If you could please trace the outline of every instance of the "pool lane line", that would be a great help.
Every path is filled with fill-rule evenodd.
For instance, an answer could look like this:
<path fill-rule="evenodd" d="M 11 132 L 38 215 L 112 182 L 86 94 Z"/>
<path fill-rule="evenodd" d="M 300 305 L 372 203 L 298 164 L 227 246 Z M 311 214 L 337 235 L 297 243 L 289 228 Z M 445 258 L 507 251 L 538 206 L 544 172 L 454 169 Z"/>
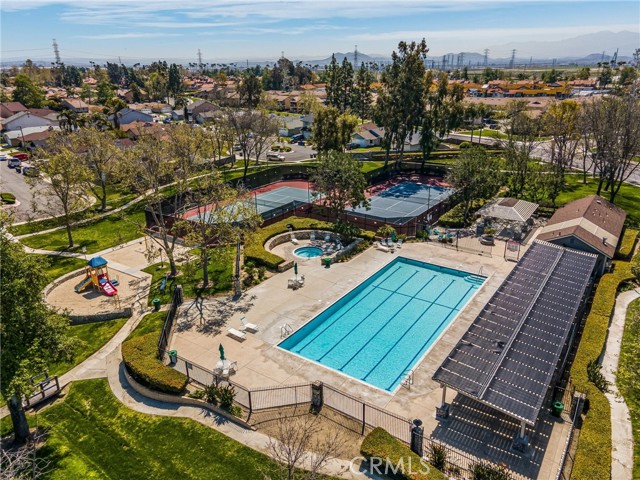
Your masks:
<path fill-rule="evenodd" d="M 375 292 L 375 288 L 374 288 L 357 301 L 341 314 L 335 318 L 333 322 L 331 322 L 323 328 L 319 326 L 302 339 L 296 346 L 297 347 L 304 342 L 304 346 L 297 350 L 290 350 L 301 354 L 302 350 L 308 347 L 312 343 L 323 333 L 340 319 L 354 308 L 361 302 L 370 295 Z M 326 311 L 341 301 L 348 295 L 354 291 L 352 290 L 332 304 L 328 309 L 318 315 L 323 315 Z M 391 276 L 400 269 L 400 266 L 396 264 L 395 269 L 391 269 L 383 275 Z M 301 327 L 298 331 L 302 330 L 304 326 L 314 321 L 317 317 L 311 320 Z M 374 286 L 373 281 L 372 283 L 366 287 Z M 306 340 L 313 334 L 312 338 L 307 341 Z M 296 331 L 292 336 L 293 336 L 298 332 Z M 322 325 L 324 327 L 324 321 Z"/>
<path fill-rule="evenodd" d="M 337 347 L 346 339 L 363 323 L 369 319 L 372 314 L 380 308 L 391 295 L 384 300 L 378 303 L 378 304 L 374 309 L 369 311 L 367 315 L 355 325 L 344 335 L 342 339 L 332 346 L 329 350 L 325 351 L 323 355 L 317 360 L 321 361 L 327 355 Z M 398 286 L 398 289 L 402 288 L 405 284 L 411 280 L 418 272 L 416 269 L 413 274 Z M 401 312 L 404 307 L 408 304 L 410 300 L 408 300 L 403 306 L 399 308 L 397 312 L 390 318 L 393 318 Z M 348 364 L 350 360 L 349 360 L 338 370 L 342 370 L 346 364 Z M 384 326 L 384 324 L 379 331 L 374 334 L 372 338 L 374 338 Z M 367 342 L 363 347 L 367 345 L 370 342 Z M 357 354 L 360 350 L 356 354 Z"/>
<path fill-rule="evenodd" d="M 431 308 L 435 302 L 432 302 L 404 332 L 396 341 L 391 347 L 387 349 L 386 353 L 380 357 L 379 361 L 375 364 L 363 378 L 364 380 L 369 377 L 372 373 L 382 362 L 393 348 L 395 348 L 397 345 L 407 334 Z M 454 280 L 451 280 L 448 286 L 443 289 L 436 299 L 440 298 L 444 293 L 454 282 Z M 443 324 L 450 315 L 451 311 L 440 324 L 438 328 Z M 425 301 L 415 297 L 411 298 L 420 301 Z M 368 343 L 370 343 L 376 337 L 374 336 Z M 433 332 L 432 334 L 429 338 L 433 338 Z M 420 293 L 424 288 L 415 294 Z M 355 356 L 351 358 L 353 359 Z"/>

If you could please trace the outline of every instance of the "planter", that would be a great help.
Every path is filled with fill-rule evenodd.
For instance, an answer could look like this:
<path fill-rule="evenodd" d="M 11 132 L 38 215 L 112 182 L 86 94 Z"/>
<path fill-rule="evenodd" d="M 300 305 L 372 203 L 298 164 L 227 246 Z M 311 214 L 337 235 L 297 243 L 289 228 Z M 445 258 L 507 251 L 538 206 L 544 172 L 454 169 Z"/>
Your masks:
<path fill-rule="evenodd" d="M 480 236 L 480 243 L 483 245 L 494 245 L 494 237 L 495 236 L 486 234 Z"/>

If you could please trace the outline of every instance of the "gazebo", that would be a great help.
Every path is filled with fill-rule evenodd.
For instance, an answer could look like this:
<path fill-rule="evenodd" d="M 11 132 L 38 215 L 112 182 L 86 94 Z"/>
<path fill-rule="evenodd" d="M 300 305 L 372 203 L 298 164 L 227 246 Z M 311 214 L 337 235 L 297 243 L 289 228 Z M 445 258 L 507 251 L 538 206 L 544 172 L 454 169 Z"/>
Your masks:
<path fill-rule="evenodd" d="M 499 236 L 507 236 L 519 240 L 518 235 L 527 231 L 532 222 L 532 215 L 537 210 L 539 205 L 535 203 L 509 197 L 505 198 L 501 197 L 493 200 L 479 209 L 477 213 L 482 219 L 483 225 L 488 226 L 493 224 L 496 219 L 500 225 L 502 232 Z"/>

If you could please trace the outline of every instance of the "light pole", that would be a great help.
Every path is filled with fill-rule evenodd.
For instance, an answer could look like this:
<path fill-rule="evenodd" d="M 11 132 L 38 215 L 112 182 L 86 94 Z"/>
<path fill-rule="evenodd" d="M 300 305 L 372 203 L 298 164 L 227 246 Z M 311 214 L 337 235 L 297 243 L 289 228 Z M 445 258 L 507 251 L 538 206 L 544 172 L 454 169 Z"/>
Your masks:
<path fill-rule="evenodd" d="M 21 133 L 22 141 L 22 147 L 25 148 L 25 143 L 23 129 L 21 126 L 19 128 Z"/>

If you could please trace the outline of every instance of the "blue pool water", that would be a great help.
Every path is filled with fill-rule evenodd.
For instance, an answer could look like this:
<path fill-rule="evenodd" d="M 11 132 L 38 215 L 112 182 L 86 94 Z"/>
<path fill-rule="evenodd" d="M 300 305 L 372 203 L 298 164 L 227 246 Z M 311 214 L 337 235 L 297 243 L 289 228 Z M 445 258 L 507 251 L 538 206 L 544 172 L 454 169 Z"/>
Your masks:
<path fill-rule="evenodd" d="M 317 247 L 308 246 L 306 247 L 302 247 L 295 249 L 293 253 L 298 256 L 304 258 L 312 258 L 317 257 L 322 255 L 323 251 L 321 248 Z"/>
<path fill-rule="evenodd" d="M 280 347 L 387 391 L 393 391 L 450 323 L 484 281 L 486 278 L 402 257 L 398 257 L 311 320 L 279 344 Z"/>

